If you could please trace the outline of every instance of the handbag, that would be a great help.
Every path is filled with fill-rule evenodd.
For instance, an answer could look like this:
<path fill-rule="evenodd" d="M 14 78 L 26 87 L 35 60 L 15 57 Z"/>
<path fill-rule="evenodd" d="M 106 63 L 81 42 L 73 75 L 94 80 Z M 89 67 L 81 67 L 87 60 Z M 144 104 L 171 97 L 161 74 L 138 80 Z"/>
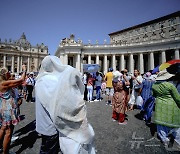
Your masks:
<path fill-rule="evenodd" d="M 142 107 L 143 103 L 143 100 L 141 96 L 137 96 L 136 101 L 136 105 L 140 107 Z"/>

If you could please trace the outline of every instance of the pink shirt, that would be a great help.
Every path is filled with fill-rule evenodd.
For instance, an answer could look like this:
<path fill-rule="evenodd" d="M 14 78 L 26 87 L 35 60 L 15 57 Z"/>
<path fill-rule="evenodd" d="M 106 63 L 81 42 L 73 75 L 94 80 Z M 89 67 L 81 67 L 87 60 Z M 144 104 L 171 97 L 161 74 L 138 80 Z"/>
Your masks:
<path fill-rule="evenodd" d="M 93 81 L 96 79 L 92 78 L 88 78 L 88 82 L 87 85 L 89 86 L 93 86 Z"/>

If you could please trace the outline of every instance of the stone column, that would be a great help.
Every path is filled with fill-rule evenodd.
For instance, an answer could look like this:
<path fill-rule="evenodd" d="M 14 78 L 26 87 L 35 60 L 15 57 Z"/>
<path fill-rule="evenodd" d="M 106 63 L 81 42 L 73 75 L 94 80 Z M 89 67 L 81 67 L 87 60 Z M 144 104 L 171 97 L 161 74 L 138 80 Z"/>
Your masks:
<path fill-rule="evenodd" d="M 82 68 L 80 68 L 82 75 L 84 73 L 83 70 L 84 72 L 83 67 L 83 62 L 84 54 L 81 54 L 80 59 L 80 67 Z"/>
<path fill-rule="evenodd" d="M 39 68 L 41 64 L 40 61 L 40 55 L 38 53 L 37 62 L 37 66 L 36 64 L 37 68 L 36 66 L 36 71 L 39 71 L 40 68 Z"/>
<path fill-rule="evenodd" d="M 124 62 L 124 54 L 123 54 L 121 55 L 120 56 L 120 70 L 124 70 L 125 69 Z"/>
<path fill-rule="evenodd" d="M 76 68 L 80 71 L 81 71 L 80 68 L 80 63 L 81 65 L 80 60 L 80 54 L 77 54 L 76 57 Z"/>
<path fill-rule="evenodd" d="M 91 64 L 91 55 L 88 55 L 88 64 Z"/>
<path fill-rule="evenodd" d="M 39 58 L 37 57 L 31 57 L 34 58 L 33 64 L 30 65 L 33 65 L 33 69 L 31 70 L 32 72 L 37 71 L 39 66 L 38 67 L 39 62 Z"/>
<path fill-rule="evenodd" d="M 149 69 L 149 70 L 153 70 L 154 68 L 154 53 L 152 51 L 149 56 L 150 56 Z"/>
<path fill-rule="evenodd" d="M 138 60 L 139 62 L 138 63 L 141 75 L 143 72 L 144 74 L 144 65 L 143 54 L 141 53 L 140 52 Z"/>
<path fill-rule="evenodd" d="M 4 55 L 3 58 L 3 67 L 6 67 L 6 55 Z"/>
<path fill-rule="evenodd" d="M 20 71 L 20 57 L 18 55 L 17 60 L 17 73 L 21 72 Z"/>
<path fill-rule="evenodd" d="M 64 63 L 64 58 L 63 54 L 60 54 L 60 60 L 63 65 Z"/>
<path fill-rule="evenodd" d="M 129 56 L 129 72 L 133 73 L 134 71 L 134 62 L 133 55 L 132 52 Z"/>
<path fill-rule="evenodd" d="M 27 72 L 30 72 L 30 57 L 28 55 L 28 59 L 27 68 Z"/>
<path fill-rule="evenodd" d="M 14 54 L 12 57 L 12 63 L 11 72 L 14 73 Z"/>
<path fill-rule="evenodd" d="M 161 63 L 159 64 L 166 62 L 166 55 L 165 51 L 162 51 L 161 54 Z"/>
<path fill-rule="evenodd" d="M 112 58 L 112 66 L 114 72 L 116 69 L 116 57 L 113 53 Z"/>
<path fill-rule="evenodd" d="M 175 52 L 175 59 L 179 59 L 179 49 L 176 49 Z"/>
<path fill-rule="evenodd" d="M 104 63 L 104 69 L 103 67 L 104 74 L 107 73 L 107 55 L 104 55 L 104 61 L 103 65 Z"/>
<path fill-rule="evenodd" d="M 65 52 L 64 57 L 64 61 L 63 61 L 66 66 L 68 63 L 68 56 Z"/>
<path fill-rule="evenodd" d="M 96 64 L 99 64 L 99 55 L 96 55 Z"/>
<path fill-rule="evenodd" d="M 22 68 L 23 58 L 21 55 L 20 60 L 20 72 L 22 72 Z"/>

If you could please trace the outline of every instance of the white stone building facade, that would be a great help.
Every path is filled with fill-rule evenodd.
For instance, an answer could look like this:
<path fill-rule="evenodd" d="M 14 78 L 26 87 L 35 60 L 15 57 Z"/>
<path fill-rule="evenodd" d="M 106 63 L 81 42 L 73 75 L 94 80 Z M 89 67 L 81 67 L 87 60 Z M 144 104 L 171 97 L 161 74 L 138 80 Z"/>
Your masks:
<path fill-rule="evenodd" d="M 110 44 L 107 44 L 105 40 L 103 44 L 98 44 L 98 40 L 93 46 L 89 41 L 89 44 L 83 44 L 82 40 L 75 41 L 74 36 L 75 35 L 71 35 L 70 38 L 66 38 L 61 41 L 55 55 L 61 58 L 62 63 L 71 65 L 76 68 L 83 72 L 83 64 L 100 64 L 100 72 L 106 73 L 111 66 L 115 70 L 118 66 L 121 70 L 127 68 L 131 73 L 135 69 L 139 69 L 141 73 L 151 70 L 155 67 L 164 62 L 174 59 L 179 59 L 180 41 L 180 11 L 162 17 L 158 18 L 154 20 L 131 27 L 120 31 L 114 32 L 109 34 L 110 38 Z"/>
<path fill-rule="evenodd" d="M 33 46 L 30 44 L 26 38 L 25 34 L 23 33 L 19 40 L 12 41 L 11 39 L 3 41 L 2 42 L 0 38 L 0 67 L 6 67 L 7 69 L 13 73 L 20 73 L 22 70 L 22 66 L 24 63 L 27 67 L 27 72 L 37 72 L 39 71 L 39 67 L 43 58 L 48 55 L 48 47 L 43 44 L 43 43 L 39 45 Z"/>

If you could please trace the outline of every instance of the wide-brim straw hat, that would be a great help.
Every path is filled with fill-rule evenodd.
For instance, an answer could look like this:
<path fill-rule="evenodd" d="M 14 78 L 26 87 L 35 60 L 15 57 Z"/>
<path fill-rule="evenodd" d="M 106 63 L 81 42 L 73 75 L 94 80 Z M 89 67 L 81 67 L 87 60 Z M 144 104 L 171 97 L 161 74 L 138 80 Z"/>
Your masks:
<path fill-rule="evenodd" d="M 160 71 L 157 75 L 156 81 L 157 80 L 158 81 L 165 80 L 169 79 L 175 75 L 173 74 L 168 73 L 170 72 L 164 71 Z"/>

